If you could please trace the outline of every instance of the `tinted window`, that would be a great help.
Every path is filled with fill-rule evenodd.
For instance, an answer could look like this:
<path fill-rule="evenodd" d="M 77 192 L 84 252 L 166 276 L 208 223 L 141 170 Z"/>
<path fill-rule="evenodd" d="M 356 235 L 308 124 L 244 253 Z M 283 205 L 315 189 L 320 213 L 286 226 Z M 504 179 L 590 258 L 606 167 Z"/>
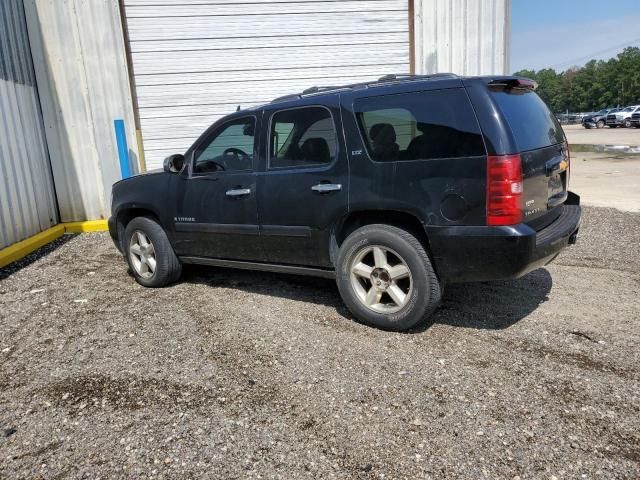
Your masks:
<path fill-rule="evenodd" d="M 525 151 L 537 149 L 564 142 L 563 131 L 556 119 L 542 100 L 534 91 L 511 89 L 509 90 L 492 90 L 492 94 L 499 108 L 502 112 L 512 131 L 519 151 Z"/>
<path fill-rule="evenodd" d="M 328 164 L 335 158 L 337 147 L 337 137 L 335 127 L 330 113 L 327 109 L 320 107 L 306 107 L 278 112 L 273 115 L 271 124 L 270 143 L 270 168 L 306 166 Z"/>
<path fill-rule="evenodd" d="M 218 129 L 209 140 L 204 142 L 195 152 L 194 159 L 194 173 L 206 173 L 220 171 L 237 171 L 252 169 L 254 148 L 255 120 L 254 116 L 231 121 Z"/>
<path fill-rule="evenodd" d="M 387 161 L 450 158 L 485 155 L 484 146 L 474 113 L 465 92 L 461 89 L 435 91 L 388 95 L 357 100 L 353 106 L 370 155 L 375 161 Z"/>

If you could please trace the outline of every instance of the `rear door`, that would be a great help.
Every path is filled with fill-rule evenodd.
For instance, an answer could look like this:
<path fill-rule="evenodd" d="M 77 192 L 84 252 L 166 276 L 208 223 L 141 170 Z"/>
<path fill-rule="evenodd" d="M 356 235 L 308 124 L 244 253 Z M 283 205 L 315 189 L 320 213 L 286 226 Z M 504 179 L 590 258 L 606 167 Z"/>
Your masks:
<path fill-rule="evenodd" d="M 519 87 L 516 82 L 496 81 L 489 85 L 477 86 L 488 92 L 489 109 L 478 104 L 478 92 L 468 89 L 474 98 L 474 107 L 482 111 L 493 110 L 496 114 L 491 118 L 481 119 L 481 126 L 488 137 L 487 148 L 495 150 L 489 154 L 503 155 L 519 153 L 521 157 L 524 183 L 524 221 L 537 230 L 551 222 L 561 213 L 558 207 L 564 203 L 568 196 L 569 164 L 569 152 L 564 133 L 556 118 L 543 101 L 528 84 Z M 498 120 L 498 129 L 494 127 Z"/>
<path fill-rule="evenodd" d="M 282 264 L 330 267 L 329 248 L 331 228 L 336 219 L 345 214 L 348 208 L 348 166 L 343 146 L 338 132 L 342 131 L 336 98 L 324 100 L 322 105 L 297 106 L 293 108 L 273 106 L 265 109 L 264 120 L 266 127 L 266 147 L 262 149 L 263 165 L 258 177 L 258 212 L 262 245 L 267 261 Z"/>

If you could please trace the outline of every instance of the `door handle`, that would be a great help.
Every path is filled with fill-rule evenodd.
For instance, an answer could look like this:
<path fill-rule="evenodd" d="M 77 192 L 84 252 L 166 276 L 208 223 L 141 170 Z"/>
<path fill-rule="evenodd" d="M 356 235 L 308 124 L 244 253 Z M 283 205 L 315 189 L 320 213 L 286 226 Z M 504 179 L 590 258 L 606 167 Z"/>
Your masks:
<path fill-rule="evenodd" d="M 321 193 L 325 193 L 335 191 L 340 191 L 342 187 L 341 184 L 337 184 L 321 183 L 322 184 L 318 184 L 311 187 L 312 190 Z"/>
<path fill-rule="evenodd" d="M 243 188 L 245 189 L 233 189 L 226 191 L 226 195 L 230 197 L 237 197 L 249 195 L 252 191 L 248 188 Z"/>

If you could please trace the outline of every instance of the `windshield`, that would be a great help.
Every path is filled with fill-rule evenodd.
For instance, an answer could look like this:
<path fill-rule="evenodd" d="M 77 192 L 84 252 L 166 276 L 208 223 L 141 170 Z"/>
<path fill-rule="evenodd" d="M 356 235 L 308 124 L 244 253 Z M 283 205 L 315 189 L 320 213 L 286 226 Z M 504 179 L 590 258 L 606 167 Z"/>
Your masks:
<path fill-rule="evenodd" d="M 633 107 L 627 107 L 623 109 L 622 112 L 629 112 L 633 110 Z"/>

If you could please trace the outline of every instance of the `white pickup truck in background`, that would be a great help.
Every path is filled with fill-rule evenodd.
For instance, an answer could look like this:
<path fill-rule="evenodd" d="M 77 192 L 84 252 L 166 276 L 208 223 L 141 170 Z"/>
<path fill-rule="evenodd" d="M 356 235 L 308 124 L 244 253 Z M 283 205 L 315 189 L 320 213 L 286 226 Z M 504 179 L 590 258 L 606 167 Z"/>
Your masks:
<path fill-rule="evenodd" d="M 640 112 L 640 105 L 633 106 L 629 106 L 620 110 L 620 111 L 607 115 L 606 124 L 611 128 L 615 128 L 619 126 L 623 126 L 628 128 L 631 127 L 631 116 L 633 113 Z"/>

